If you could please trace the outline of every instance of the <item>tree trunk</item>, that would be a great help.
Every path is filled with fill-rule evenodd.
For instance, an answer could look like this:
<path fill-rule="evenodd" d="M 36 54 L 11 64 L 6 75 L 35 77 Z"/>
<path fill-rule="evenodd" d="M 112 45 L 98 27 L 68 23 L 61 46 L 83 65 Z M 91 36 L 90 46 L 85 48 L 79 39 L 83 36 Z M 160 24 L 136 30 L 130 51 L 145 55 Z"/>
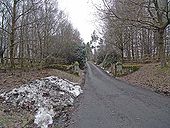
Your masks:
<path fill-rule="evenodd" d="M 104 65 L 106 60 L 109 54 L 107 51 L 106 54 L 104 58 L 102 63 L 101 63 L 103 67 Z"/>
<path fill-rule="evenodd" d="M 158 31 L 159 37 L 158 35 L 159 41 L 159 55 L 160 57 L 161 67 L 165 67 L 166 65 L 165 51 L 164 40 L 163 35 L 164 37 L 164 29 L 159 29 Z"/>
<path fill-rule="evenodd" d="M 3 49 L 4 39 L 4 29 L 3 31 L 4 27 L 4 23 L 5 15 L 3 11 L 5 10 L 2 10 L 3 13 L 2 14 L 1 26 L 2 28 L 1 37 L 0 50 L 0 57 L 2 65 L 4 64 L 4 60 L 3 57 L 5 50 L 5 46 Z"/>
<path fill-rule="evenodd" d="M 14 58 L 14 33 L 12 31 L 11 36 L 10 43 L 11 41 L 10 48 L 10 62 L 11 66 L 10 64 L 11 68 L 14 68 L 15 67 Z"/>
<path fill-rule="evenodd" d="M 14 49 L 15 35 L 15 28 L 16 20 L 15 22 L 16 18 L 16 6 L 17 2 L 18 1 L 14 0 L 13 6 L 12 21 L 12 27 L 10 37 L 10 44 L 11 42 L 10 47 L 10 62 L 11 66 L 10 64 L 11 68 L 13 68 L 15 67 L 14 58 Z"/>

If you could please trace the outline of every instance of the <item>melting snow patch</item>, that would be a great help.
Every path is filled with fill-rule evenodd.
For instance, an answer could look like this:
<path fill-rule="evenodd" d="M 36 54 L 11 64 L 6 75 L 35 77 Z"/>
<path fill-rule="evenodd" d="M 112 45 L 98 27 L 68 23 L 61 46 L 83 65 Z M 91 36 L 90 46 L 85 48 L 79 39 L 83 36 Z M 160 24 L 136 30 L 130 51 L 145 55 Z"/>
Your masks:
<path fill-rule="evenodd" d="M 111 73 L 109 71 L 105 71 L 109 74 Z"/>
<path fill-rule="evenodd" d="M 102 67 L 100 68 L 104 70 L 104 67 Z"/>
<path fill-rule="evenodd" d="M 34 123 L 38 125 L 38 127 L 44 128 L 48 128 L 48 124 L 49 125 L 53 123 L 53 118 L 55 114 L 53 108 L 58 107 L 62 107 L 66 106 L 73 105 L 74 99 L 78 96 L 83 92 L 81 88 L 78 84 L 71 82 L 67 80 L 59 79 L 60 78 L 53 76 L 49 76 L 51 77 L 41 78 L 43 79 L 33 81 L 28 84 L 23 85 L 19 88 L 16 88 L 9 92 L 5 92 L 0 95 L 2 97 L 6 100 L 3 102 L 10 103 L 15 106 L 19 106 L 25 109 L 32 111 L 36 111 L 36 113 Z"/>
<path fill-rule="evenodd" d="M 34 123 L 38 125 L 38 127 L 44 128 L 48 128 L 48 124 L 49 125 L 53 123 L 53 119 L 52 118 L 55 114 L 53 110 L 54 109 L 49 110 L 45 108 L 39 108 L 37 114 L 36 113 Z"/>

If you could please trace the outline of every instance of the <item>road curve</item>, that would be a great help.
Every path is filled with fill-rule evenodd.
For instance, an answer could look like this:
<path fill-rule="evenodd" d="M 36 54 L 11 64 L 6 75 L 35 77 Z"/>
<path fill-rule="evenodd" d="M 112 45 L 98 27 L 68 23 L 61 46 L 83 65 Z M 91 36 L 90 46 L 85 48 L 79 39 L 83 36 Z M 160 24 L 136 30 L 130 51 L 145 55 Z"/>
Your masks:
<path fill-rule="evenodd" d="M 130 85 L 110 77 L 100 69 L 93 64 L 88 62 L 87 65 L 87 69 L 86 80 L 85 84 L 84 93 L 81 99 L 80 104 L 73 114 L 72 119 L 72 123 L 67 127 L 72 128 L 170 128 L 170 98 L 158 94 L 142 88 L 135 86 Z"/>

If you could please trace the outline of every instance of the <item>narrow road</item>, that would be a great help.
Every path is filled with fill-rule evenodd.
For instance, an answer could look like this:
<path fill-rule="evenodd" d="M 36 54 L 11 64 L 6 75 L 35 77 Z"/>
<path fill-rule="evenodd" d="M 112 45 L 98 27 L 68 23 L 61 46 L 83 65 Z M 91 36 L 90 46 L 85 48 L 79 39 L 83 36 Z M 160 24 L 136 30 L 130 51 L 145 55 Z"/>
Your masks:
<path fill-rule="evenodd" d="M 130 85 L 110 77 L 100 69 L 91 63 L 87 63 L 87 70 L 85 87 L 83 96 L 82 96 L 79 107 L 74 111 L 72 119 L 73 123 L 68 128 L 170 128 L 170 98 L 169 98 L 139 87 Z"/>

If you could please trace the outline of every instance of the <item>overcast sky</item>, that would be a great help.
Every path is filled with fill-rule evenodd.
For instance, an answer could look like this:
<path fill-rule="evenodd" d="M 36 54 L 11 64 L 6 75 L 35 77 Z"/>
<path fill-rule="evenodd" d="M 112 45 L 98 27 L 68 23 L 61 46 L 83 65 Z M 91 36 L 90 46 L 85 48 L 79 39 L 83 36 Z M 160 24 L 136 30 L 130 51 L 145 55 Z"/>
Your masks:
<path fill-rule="evenodd" d="M 84 39 L 85 43 L 90 41 L 91 40 L 91 36 L 92 32 L 96 29 L 96 19 L 95 14 L 96 10 L 92 2 L 93 1 L 93 3 L 98 4 L 100 3 L 100 0 L 63 0 L 59 0 L 59 7 L 63 10 L 64 10 L 67 15 L 68 13 L 69 18 L 71 21 L 74 27 L 78 29 L 80 32 L 82 38 Z"/>

